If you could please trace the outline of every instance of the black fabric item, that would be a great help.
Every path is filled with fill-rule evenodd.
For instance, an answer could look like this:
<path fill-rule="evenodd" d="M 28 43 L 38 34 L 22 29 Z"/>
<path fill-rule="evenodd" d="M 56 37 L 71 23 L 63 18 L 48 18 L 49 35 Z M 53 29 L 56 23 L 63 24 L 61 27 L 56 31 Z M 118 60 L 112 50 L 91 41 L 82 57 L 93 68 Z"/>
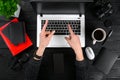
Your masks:
<path fill-rule="evenodd" d="M 99 53 L 97 57 L 96 58 L 96 59 L 93 64 L 96 68 L 105 74 L 108 74 L 111 69 L 113 65 L 117 59 L 119 55 L 112 53 L 108 52 L 110 51 L 105 48 L 103 46 Z"/>
<path fill-rule="evenodd" d="M 57 53 L 53 54 L 53 58 L 54 64 L 53 62 L 54 66 L 54 73 L 64 73 L 64 57 L 62 53 Z"/>
<path fill-rule="evenodd" d="M 28 62 L 26 67 L 24 71 L 25 75 L 24 80 L 37 80 L 38 75 L 41 62 L 41 60 L 37 60 L 37 61 L 32 58 L 32 60 L 31 58 L 29 62 Z M 41 59 L 42 59 L 42 58 L 41 57 Z"/>
<path fill-rule="evenodd" d="M 75 62 L 76 68 L 76 80 L 88 80 L 88 73 L 87 69 L 88 71 L 87 66 L 85 59 L 84 61 L 77 61 Z"/>
<path fill-rule="evenodd" d="M 26 66 L 24 72 L 25 72 L 25 77 L 24 80 L 43 80 L 41 78 L 37 79 L 39 75 L 39 70 L 40 70 L 41 63 L 42 59 L 38 61 L 36 61 L 33 58 L 28 62 L 27 67 Z M 76 61 L 75 64 L 76 65 L 76 80 L 87 80 L 87 76 L 86 75 L 87 75 L 87 72 L 86 71 L 88 71 L 86 70 L 87 68 L 86 68 L 86 61 Z M 57 80 L 63 80 L 58 78 L 58 77 Z M 49 80 L 51 80 L 50 78 Z M 48 77 L 46 76 L 46 77 Z M 60 75 L 61 76 L 61 75 Z M 60 77 L 61 78 L 61 77 Z M 48 79 L 47 80 L 48 80 Z"/>
<path fill-rule="evenodd" d="M 20 22 L 16 23 L 12 23 L 7 26 L 9 27 L 6 27 L 3 31 L 3 32 L 14 45 L 19 45 L 17 44 L 25 42 L 25 27 L 24 22 Z"/>

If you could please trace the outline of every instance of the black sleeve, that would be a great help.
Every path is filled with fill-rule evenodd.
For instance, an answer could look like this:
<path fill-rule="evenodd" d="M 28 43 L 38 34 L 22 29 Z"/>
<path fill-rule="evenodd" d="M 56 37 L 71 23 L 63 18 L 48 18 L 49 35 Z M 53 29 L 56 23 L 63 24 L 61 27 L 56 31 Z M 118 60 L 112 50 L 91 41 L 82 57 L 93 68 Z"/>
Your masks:
<path fill-rule="evenodd" d="M 26 69 L 25 67 L 25 73 L 24 71 L 25 75 L 25 76 L 24 80 L 37 80 L 38 75 L 40 66 L 41 63 L 42 57 L 41 60 L 39 60 L 37 61 L 32 58 L 31 58 L 27 65 Z"/>
<path fill-rule="evenodd" d="M 85 64 L 87 64 L 85 60 L 83 61 L 77 61 L 75 62 L 76 68 L 76 80 L 87 80 L 88 76 L 87 71 L 87 65 Z"/>

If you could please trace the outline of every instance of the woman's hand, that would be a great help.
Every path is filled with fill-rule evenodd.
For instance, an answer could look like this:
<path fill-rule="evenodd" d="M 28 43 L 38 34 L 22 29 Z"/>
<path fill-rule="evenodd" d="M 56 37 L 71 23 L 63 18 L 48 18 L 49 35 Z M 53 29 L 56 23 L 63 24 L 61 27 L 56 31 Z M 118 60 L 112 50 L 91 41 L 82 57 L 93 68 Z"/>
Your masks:
<path fill-rule="evenodd" d="M 80 42 L 78 35 L 75 35 L 73 31 L 72 30 L 70 25 L 68 25 L 68 27 L 70 34 L 67 38 L 66 36 L 65 38 L 68 43 L 72 48 L 74 51 L 76 55 L 76 60 L 80 61 L 84 60 L 83 54 Z"/>
<path fill-rule="evenodd" d="M 48 24 L 48 20 L 47 19 L 44 25 L 42 30 L 41 31 L 40 36 L 40 40 L 39 47 L 36 53 L 38 56 L 42 56 L 46 47 L 47 47 L 49 43 L 55 32 L 56 31 L 49 32 L 51 31 L 46 31 L 46 28 Z"/>

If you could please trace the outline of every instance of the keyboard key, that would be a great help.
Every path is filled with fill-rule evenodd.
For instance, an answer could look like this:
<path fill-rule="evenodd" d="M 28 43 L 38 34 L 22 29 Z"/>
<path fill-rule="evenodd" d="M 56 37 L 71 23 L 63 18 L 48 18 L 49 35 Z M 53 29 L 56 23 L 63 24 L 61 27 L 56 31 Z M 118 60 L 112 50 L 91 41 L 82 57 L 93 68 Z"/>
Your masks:
<path fill-rule="evenodd" d="M 80 35 L 80 20 L 49 20 L 48 25 L 46 29 L 46 31 L 50 31 L 55 30 L 55 32 L 56 30 L 55 35 L 69 35 L 68 26 L 68 24 L 70 24 L 72 29 L 73 29 L 73 31 L 76 35 Z M 45 20 L 42 20 L 42 28 L 45 23 Z"/>

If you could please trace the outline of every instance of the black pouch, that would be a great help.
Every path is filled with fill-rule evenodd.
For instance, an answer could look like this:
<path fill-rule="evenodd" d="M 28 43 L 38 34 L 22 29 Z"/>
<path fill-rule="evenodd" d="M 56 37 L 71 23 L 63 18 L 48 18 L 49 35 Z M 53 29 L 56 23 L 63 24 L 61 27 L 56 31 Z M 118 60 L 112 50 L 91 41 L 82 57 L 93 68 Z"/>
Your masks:
<path fill-rule="evenodd" d="M 102 47 L 100 51 L 93 64 L 97 69 L 105 74 L 108 74 L 114 64 L 117 59 L 119 55 L 117 54 L 112 53 L 114 52 L 109 52 L 109 50 L 107 48 L 103 47 Z"/>

